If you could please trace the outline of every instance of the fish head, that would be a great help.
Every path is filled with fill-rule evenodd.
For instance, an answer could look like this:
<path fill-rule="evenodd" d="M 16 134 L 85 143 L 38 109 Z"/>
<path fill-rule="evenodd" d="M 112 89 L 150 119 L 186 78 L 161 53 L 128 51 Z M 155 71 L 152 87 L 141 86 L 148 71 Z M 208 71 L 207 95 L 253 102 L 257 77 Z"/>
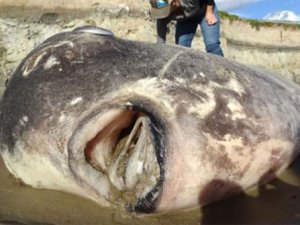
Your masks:
<path fill-rule="evenodd" d="M 183 147 L 173 130 L 178 124 L 173 121 L 173 105 L 178 99 L 173 99 L 172 94 L 165 92 L 174 83 L 168 78 L 162 78 L 166 61 L 172 62 L 172 57 L 186 50 L 174 48 L 159 48 L 145 43 L 133 42 L 116 38 L 107 30 L 90 27 L 86 27 L 71 32 L 61 33 L 50 38 L 33 50 L 22 62 L 15 72 L 1 101 L 1 154 L 9 171 L 25 183 L 37 188 L 44 188 L 74 193 L 93 200 L 105 206 L 121 205 L 131 211 L 150 213 L 156 211 L 161 203 L 165 181 L 180 180 L 181 174 L 166 173 L 167 163 L 175 163 L 167 158 L 175 154 L 173 142 L 179 143 L 177 149 Z"/>

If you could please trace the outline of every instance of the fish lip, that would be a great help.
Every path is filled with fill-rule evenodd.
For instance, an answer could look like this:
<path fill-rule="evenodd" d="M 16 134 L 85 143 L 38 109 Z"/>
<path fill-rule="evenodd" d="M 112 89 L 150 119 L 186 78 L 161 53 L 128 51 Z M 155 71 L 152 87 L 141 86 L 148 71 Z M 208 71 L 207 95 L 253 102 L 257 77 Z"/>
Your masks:
<path fill-rule="evenodd" d="M 126 208 L 129 212 L 142 213 L 151 213 L 155 211 L 161 195 L 163 188 L 165 173 L 165 125 L 158 113 L 142 104 L 136 103 L 130 103 L 129 106 L 126 102 L 120 109 L 120 105 L 113 105 L 112 108 L 119 109 L 133 110 L 141 112 L 148 116 L 151 122 L 150 124 L 151 136 L 153 139 L 155 154 L 159 168 L 159 177 L 157 182 L 153 188 L 143 197 L 138 198 L 136 203 L 132 204 L 127 204 Z M 76 146 L 76 138 L 80 131 L 84 130 L 85 125 L 84 124 L 90 120 L 98 116 L 104 108 L 107 109 L 107 105 L 106 107 L 100 107 L 86 115 L 79 121 L 72 134 L 70 137 L 68 144 L 68 150 L 69 154 L 68 159 L 70 168 L 76 180 L 82 185 L 91 190 L 94 188 L 90 185 L 85 183 L 85 181 L 78 177 L 76 171 L 76 167 L 78 166 L 78 162 L 74 163 L 71 161 L 76 160 L 76 150 L 81 149 Z"/>

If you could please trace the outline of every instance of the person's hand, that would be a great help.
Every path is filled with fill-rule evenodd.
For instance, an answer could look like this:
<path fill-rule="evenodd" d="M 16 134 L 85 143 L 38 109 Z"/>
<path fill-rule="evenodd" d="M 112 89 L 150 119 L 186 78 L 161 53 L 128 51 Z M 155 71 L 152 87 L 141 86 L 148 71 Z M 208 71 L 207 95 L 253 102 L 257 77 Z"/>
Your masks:
<path fill-rule="evenodd" d="M 180 8 L 181 7 L 179 1 L 180 0 L 173 0 L 171 3 L 171 12 L 177 12 Z"/>
<path fill-rule="evenodd" d="M 213 24 L 217 23 L 217 19 L 213 13 L 214 12 L 210 12 L 208 9 L 205 16 L 206 22 L 207 20 L 208 25 L 215 25 Z"/>

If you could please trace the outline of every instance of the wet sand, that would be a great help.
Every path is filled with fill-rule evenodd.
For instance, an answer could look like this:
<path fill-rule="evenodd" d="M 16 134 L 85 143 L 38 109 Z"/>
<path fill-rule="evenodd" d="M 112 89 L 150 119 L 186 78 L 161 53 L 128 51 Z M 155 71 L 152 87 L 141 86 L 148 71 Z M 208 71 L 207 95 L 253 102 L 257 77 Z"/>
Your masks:
<path fill-rule="evenodd" d="M 6 169 L 1 158 L 0 159 L 0 222 L 11 221 L 19 222 L 23 224 L 27 224 L 78 225 L 93 225 L 97 224 L 106 225 L 138 224 L 149 225 L 188 225 L 211 224 L 300 224 L 300 157 L 299 157 L 281 176 L 270 183 L 248 193 L 204 207 L 200 209 L 164 215 L 156 215 L 150 216 L 129 214 L 125 212 L 114 209 L 101 207 L 89 200 L 70 194 L 55 191 L 35 189 L 22 184 L 13 177 Z"/>

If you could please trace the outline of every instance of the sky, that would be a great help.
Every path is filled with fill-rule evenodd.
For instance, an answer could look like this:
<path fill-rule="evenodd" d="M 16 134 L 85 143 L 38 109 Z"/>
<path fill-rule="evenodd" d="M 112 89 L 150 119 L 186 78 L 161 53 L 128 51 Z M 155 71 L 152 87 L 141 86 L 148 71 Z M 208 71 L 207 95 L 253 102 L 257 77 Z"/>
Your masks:
<path fill-rule="evenodd" d="M 236 15 L 243 18 L 258 19 L 266 20 L 285 21 L 295 22 L 300 23 L 300 0 L 215 0 L 219 10 L 223 10 L 228 12 L 228 13 Z"/>

